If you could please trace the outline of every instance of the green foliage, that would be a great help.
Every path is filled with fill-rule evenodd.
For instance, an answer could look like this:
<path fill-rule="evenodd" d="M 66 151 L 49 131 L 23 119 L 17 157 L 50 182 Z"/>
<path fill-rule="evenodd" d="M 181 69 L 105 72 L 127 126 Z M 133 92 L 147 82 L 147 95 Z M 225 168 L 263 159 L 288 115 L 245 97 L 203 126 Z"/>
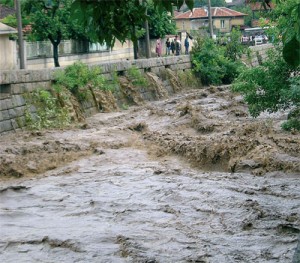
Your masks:
<path fill-rule="evenodd" d="M 9 15 L 2 19 L 0 19 L 0 22 L 5 24 L 14 28 L 17 28 L 17 22 L 16 15 L 14 14 L 10 15 Z M 22 25 L 24 26 L 29 24 L 29 19 L 25 17 L 23 17 L 22 20 Z"/>
<path fill-rule="evenodd" d="M 127 70 L 127 75 L 128 77 L 131 81 L 134 86 L 142 86 L 147 87 L 149 84 L 146 78 L 145 77 L 137 67 L 133 66 Z"/>
<path fill-rule="evenodd" d="M 73 65 L 66 67 L 64 71 L 57 71 L 54 76 L 56 87 L 62 86 L 66 88 L 71 91 L 71 93 L 81 101 L 87 100 L 90 95 L 89 85 L 92 88 L 96 88 L 105 90 L 109 87 L 105 85 L 105 80 L 101 74 L 101 69 L 98 67 L 89 67 L 85 64 L 81 62 L 75 62 Z"/>
<path fill-rule="evenodd" d="M 214 84 L 214 85 L 231 83 L 238 74 L 241 66 L 243 65 L 239 61 L 235 61 L 235 57 L 241 53 L 239 51 L 231 47 L 225 48 L 222 46 L 216 44 L 212 39 L 208 38 L 198 38 L 194 47 L 191 53 L 192 57 L 193 71 L 200 74 L 201 82 L 205 85 Z"/>
<path fill-rule="evenodd" d="M 129 109 L 129 105 L 124 103 L 121 105 L 121 108 L 124 110 L 128 110 Z"/>
<path fill-rule="evenodd" d="M 226 5 L 226 4 L 225 0 L 211 0 L 211 6 L 214 7 L 225 7 Z M 197 7 L 201 7 L 206 6 L 208 5 L 207 0 L 195 0 L 194 6 Z"/>
<path fill-rule="evenodd" d="M 295 67 L 300 65 L 300 0 L 287 0 L 278 5 L 276 12 L 282 12 L 278 22 L 282 33 L 282 40 L 284 45 L 283 50 L 283 56 L 286 62 Z"/>
<path fill-rule="evenodd" d="M 14 0 L 0 0 L 0 4 L 11 7 L 14 7 Z"/>
<path fill-rule="evenodd" d="M 300 66 L 300 0 L 277 0 L 275 9 L 271 12 L 269 12 L 265 15 L 271 20 L 270 25 L 275 27 L 272 34 L 275 42 L 283 43 L 283 47 L 282 54 L 285 61 L 294 67 Z"/>
<path fill-rule="evenodd" d="M 119 39 L 123 44 L 128 38 L 134 41 L 137 39 L 136 32 L 135 33 L 136 27 L 140 27 L 146 18 L 145 13 L 145 6 L 139 4 L 139 1 L 135 0 L 112 0 L 108 2 L 104 0 L 97 1 L 81 0 L 75 0 L 72 5 L 72 15 L 74 19 L 79 19 L 79 21 L 84 27 L 86 29 L 89 36 L 94 42 L 105 43 L 110 47 L 114 46 L 115 38 Z"/>
<path fill-rule="evenodd" d="M 282 129 L 286 130 L 287 131 L 291 131 L 296 130 L 300 131 L 300 119 L 298 118 L 293 118 L 289 119 L 281 125 Z"/>
<path fill-rule="evenodd" d="M 111 72 L 111 79 L 106 79 L 105 82 L 106 90 L 109 90 L 113 92 L 117 91 L 119 88 L 119 80 L 118 75 L 116 70 L 115 70 Z"/>
<path fill-rule="evenodd" d="M 116 38 L 123 43 L 128 39 L 131 39 L 134 43 L 139 36 L 137 35 L 136 30 L 142 28 L 146 19 L 152 19 L 146 16 L 146 9 L 148 1 L 144 0 L 141 1 L 137 0 L 109 0 L 111 1 L 103 0 L 94 1 L 86 0 L 74 0 L 72 6 L 72 12 L 74 19 L 78 19 L 80 23 L 86 29 L 88 34 L 91 39 L 100 43 L 106 43 L 108 46 L 113 47 Z M 153 29 L 153 35 L 163 35 L 169 31 L 168 26 L 165 22 L 167 15 L 165 11 L 172 12 L 174 6 L 180 8 L 185 2 L 189 8 L 193 7 L 194 0 L 153 0 L 154 7 L 157 7 L 158 13 L 162 15 L 163 19 L 159 16 L 156 22 L 159 25 L 157 29 Z M 153 28 L 156 26 L 153 22 Z M 164 23 L 164 27 L 160 25 Z"/>
<path fill-rule="evenodd" d="M 151 3 L 149 3 L 147 7 L 148 20 L 149 26 L 149 32 L 150 38 L 157 38 L 161 37 L 161 38 L 165 37 L 166 34 L 176 34 L 176 25 L 172 18 L 172 17 L 169 12 L 164 11 L 160 12 L 158 8 L 157 8 Z"/>
<path fill-rule="evenodd" d="M 183 71 L 178 71 L 177 73 L 179 80 L 182 85 L 186 87 L 190 87 L 197 88 L 201 86 L 201 83 L 200 83 L 198 78 L 193 74 L 192 70 L 187 70 Z"/>
<path fill-rule="evenodd" d="M 58 46 L 63 39 L 74 39 L 81 38 L 85 39 L 85 34 L 82 26 L 78 23 L 76 19 L 71 19 L 70 13 L 71 9 L 71 4 L 73 0 L 53 0 L 49 1 L 43 0 L 24 0 L 23 12 L 29 16 L 32 29 L 30 39 L 39 40 L 50 40 L 53 46 L 53 51 L 54 65 L 59 68 L 58 55 Z"/>
<path fill-rule="evenodd" d="M 225 56 L 231 60 L 234 61 L 236 61 L 241 58 L 243 54 L 245 54 L 247 49 L 249 49 L 247 46 L 243 45 L 242 45 L 240 40 L 241 38 L 241 34 L 239 30 L 235 29 L 234 28 L 231 32 L 230 37 L 230 41 L 226 44 L 225 49 Z"/>
<path fill-rule="evenodd" d="M 61 107 L 57 100 L 57 98 L 52 95 L 49 91 L 41 89 L 37 89 L 33 93 L 27 94 L 26 99 L 28 104 L 26 104 L 25 116 L 25 120 L 26 124 L 29 129 L 56 128 L 64 127 L 70 124 L 70 118 L 67 111 Z M 30 110 L 29 104 L 34 106 L 37 111 L 33 114 Z"/>
<path fill-rule="evenodd" d="M 246 102 L 249 106 L 249 111 L 252 116 L 257 117 L 262 112 L 266 111 L 271 113 L 282 109 L 284 110 L 289 109 L 291 110 L 289 120 L 283 127 L 287 129 L 293 127 L 299 129 L 296 123 L 300 121 L 300 114 L 295 114 L 300 108 L 300 76 L 291 76 L 295 69 L 284 61 L 281 54 L 282 50 L 278 48 L 269 51 L 269 55 L 267 60 L 257 67 L 245 69 L 235 81 L 232 87 L 233 91 L 237 91 L 242 93 Z"/>
<path fill-rule="evenodd" d="M 105 79 L 101 73 L 101 68 L 97 67 L 89 67 L 85 64 L 81 62 L 77 62 L 72 65 L 66 67 L 64 71 L 57 71 L 54 76 L 56 89 L 62 86 L 67 88 L 71 93 L 77 97 L 79 101 L 83 101 L 87 99 L 90 94 L 89 85 L 93 89 L 107 90 L 111 90 L 115 87 Z"/>
<path fill-rule="evenodd" d="M 16 28 L 17 26 L 17 20 L 15 15 L 9 15 L 4 18 L 0 20 L 0 22 L 12 27 Z"/>

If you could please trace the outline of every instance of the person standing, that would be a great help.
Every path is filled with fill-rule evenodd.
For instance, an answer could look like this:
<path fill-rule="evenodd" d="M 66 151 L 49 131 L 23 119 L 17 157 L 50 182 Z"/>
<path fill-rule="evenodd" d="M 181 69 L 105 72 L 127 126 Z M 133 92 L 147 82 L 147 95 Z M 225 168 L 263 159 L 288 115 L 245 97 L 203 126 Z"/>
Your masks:
<path fill-rule="evenodd" d="M 185 48 L 185 54 L 189 54 L 189 38 L 187 34 L 184 44 Z"/>
<path fill-rule="evenodd" d="M 161 46 L 161 42 L 160 37 L 158 40 L 157 38 L 156 47 L 156 53 L 158 57 L 161 57 L 162 47 Z"/>
<path fill-rule="evenodd" d="M 174 38 L 171 43 L 171 47 L 172 55 L 174 55 L 175 51 L 175 45 Z"/>
<path fill-rule="evenodd" d="M 179 41 L 178 36 L 175 36 L 175 54 L 176 56 L 180 55 L 181 46 L 180 39 Z"/>
<path fill-rule="evenodd" d="M 169 38 L 167 38 L 166 43 L 166 55 L 170 55 L 171 44 Z"/>

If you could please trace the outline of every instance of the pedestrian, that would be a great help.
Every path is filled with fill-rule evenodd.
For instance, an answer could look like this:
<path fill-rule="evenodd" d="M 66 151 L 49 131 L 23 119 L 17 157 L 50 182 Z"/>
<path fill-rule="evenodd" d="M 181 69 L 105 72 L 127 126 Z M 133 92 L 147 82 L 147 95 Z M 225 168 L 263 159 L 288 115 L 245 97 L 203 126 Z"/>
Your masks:
<path fill-rule="evenodd" d="M 176 56 L 180 55 L 181 48 L 181 44 L 179 38 L 178 40 L 178 36 L 175 36 L 175 54 Z"/>
<path fill-rule="evenodd" d="M 175 45 L 174 38 L 171 43 L 171 47 L 172 55 L 174 55 L 175 51 Z"/>
<path fill-rule="evenodd" d="M 161 42 L 160 37 L 158 40 L 157 38 L 156 47 L 156 53 L 158 57 L 161 57 L 162 47 L 161 46 Z"/>
<path fill-rule="evenodd" d="M 185 48 L 185 54 L 189 54 L 189 38 L 187 34 L 184 44 Z"/>
<path fill-rule="evenodd" d="M 167 38 L 166 43 L 166 55 L 170 55 L 171 43 L 169 39 L 170 38 Z"/>

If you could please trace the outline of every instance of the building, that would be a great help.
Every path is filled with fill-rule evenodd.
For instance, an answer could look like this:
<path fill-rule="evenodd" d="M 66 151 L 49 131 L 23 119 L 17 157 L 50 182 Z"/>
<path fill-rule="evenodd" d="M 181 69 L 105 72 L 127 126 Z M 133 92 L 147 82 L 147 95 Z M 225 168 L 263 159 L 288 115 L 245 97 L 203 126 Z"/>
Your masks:
<path fill-rule="evenodd" d="M 229 33 L 233 27 L 242 26 L 244 25 L 244 17 L 248 15 L 225 7 L 212 7 L 211 9 L 213 24 L 214 32 L 215 34 L 220 33 Z M 209 28 L 209 23 L 208 12 L 207 8 L 194 8 L 194 9 L 180 14 L 175 17 L 176 26 L 179 32 L 187 32 L 192 33 L 200 30 L 204 28 Z"/>
<path fill-rule="evenodd" d="M 0 70 L 9 70 L 16 69 L 17 67 L 17 52 L 16 41 L 12 40 L 11 40 L 10 36 L 17 33 L 17 30 L 2 23 L 0 23 Z"/>
<path fill-rule="evenodd" d="M 260 26 L 259 23 L 259 18 L 260 18 L 262 13 L 268 12 L 273 9 L 274 9 L 275 5 L 274 3 L 265 4 L 260 2 L 252 2 L 248 0 L 247 3 L 248 7 L 249 5 L 252 11 L 252 17 L 251 26 L 254 27 Z"/>

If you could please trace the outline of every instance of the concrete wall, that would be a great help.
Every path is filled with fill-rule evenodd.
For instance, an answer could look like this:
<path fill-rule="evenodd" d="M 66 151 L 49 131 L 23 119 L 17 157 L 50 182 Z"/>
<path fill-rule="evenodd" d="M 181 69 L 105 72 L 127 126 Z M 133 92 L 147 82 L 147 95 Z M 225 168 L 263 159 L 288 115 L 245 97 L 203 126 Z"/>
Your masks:
<path fill-rule="evenodd" d="M 9 40 L 9 36 L 7 35 L 0 35 L 0 69 L 10 70 L 15 69 L 17 68 L 17 64 L 16 41 Z"/>
<path fill-rule="evenodd" d="M 25 115 L 24 117 L 25 103 L 24 94 L 31 92 L 36 89 L 42 87 L 46 89 L 50 88 L 54 73 L 62 68 L 53 68 L 51 69 L 28 70 L 0 71 L 0 133 L 8 132 L 20 129 L 25 125 Z M 128 69 L 134 66 L 145 72 L 146 71 L 150 71 L 160 76 L 161 71 L 166 68 L 170 68 L 172 70 L 179 70 L 190 69 L 191 67 L 190 57 L 187 55 L 185 56 L 173 56 L 162 58 L 157 58 L 134 60 L 126 60 L 102 63 L 97 64 L 102 67 L 102 74 L 108 74 L 116 70 L 120 76 Z M 87 103 L 83 106 L 87 114 L 88 115 L 95 112 L 95 106 L 91 103 Z"/>
<path fill-rule="evenodd" d="M 267 57 L 267 51 L 272 48 L 275 47 L 271 44 L 261 44 L 263 45 L 252 46 L 250 47 L 251 51 L 251 57 L 249 60 L 245 55 L 242 57 L 242 61 L 248 65 L 253 67 L 259 65 L 259 57 L 264 61 Z"/>
<path fill-rule="evenodd" d="M 91 65 L 114 60 L 116 61 L 120 60 L 124 60 L 133 59 L 133 46 L 131 41 L 128 41 L 122 44 L 118 41 L 116 41 L 114 48 L 111 50 L 92 53 L 84 54 L 80 54 L 64 56 L 59 56 L 59 62 L 62 67 L 70 65 L 77 61 L 80 61 L 87 64 L 91 64 Z M 41 58 L 27 59 L 26 64 L 26 69 L 54 68 L 54 62 L 53 58 L 45 57 L 46 58 Z"/>
<path fill-rule="evenodd" d="M 50 69 L 30 70 L 20 70 L 0 71 L 0 134 L 6 132 L 17 130 L 25 125 L 24 111 L 25 109 L 25 100 L 23 95 L 36 89 L 42 87 L 46 89 L 50 88 L 54 72 L 56 71 L 63 70 L 60 68 L 54 68 Z M 120 76 L 129 68 L 135 66 L 143 71 L 150 71 L 158 75 L 166 68 L 170 68 L 172 71 L 190 69 L 191 65 L 190 56 L 186 55 L 180 56 L 172 56 L 157 58 L 133 60 L 123 60 L 99 63 L 97 65 L 101 66 L 103 74 L 108 74 L 116 70 Z M 258 64 L 257 52 L 263 61 L 266 57 L 267 50 L 273 47 L 271 44 L 267 44 L 258 46 L 252 47 L 252 56 L 250 62 L 245 56 L 243 59 L 246 64 L 253 66 L 259 65 Z M 87 115 L 91 114 L 95 112 L 95 106 L 88 102 L 84 107 Z"/>

